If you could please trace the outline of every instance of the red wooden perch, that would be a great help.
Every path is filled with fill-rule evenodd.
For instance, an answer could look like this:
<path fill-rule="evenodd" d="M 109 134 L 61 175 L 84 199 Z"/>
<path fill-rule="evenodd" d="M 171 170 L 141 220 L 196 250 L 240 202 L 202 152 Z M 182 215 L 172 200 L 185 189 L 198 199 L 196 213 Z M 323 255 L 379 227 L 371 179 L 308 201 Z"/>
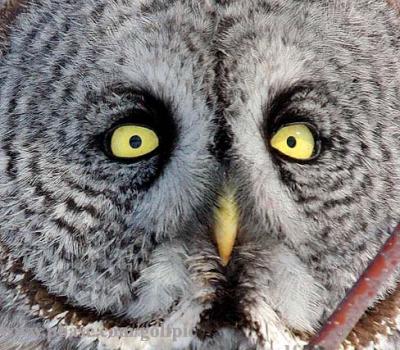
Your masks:
<path fill-rule="evenodd" d="M 375 258 L 373 260 L 343 301 L 314 338 L 309 343 L 307 349 L 337 350 L 349 334 L 365 312 L 373 303 L 376 299 L 382 285 L 386 281 L 391 277 L 400 266 L 400 225 L 398 225 Z"/>

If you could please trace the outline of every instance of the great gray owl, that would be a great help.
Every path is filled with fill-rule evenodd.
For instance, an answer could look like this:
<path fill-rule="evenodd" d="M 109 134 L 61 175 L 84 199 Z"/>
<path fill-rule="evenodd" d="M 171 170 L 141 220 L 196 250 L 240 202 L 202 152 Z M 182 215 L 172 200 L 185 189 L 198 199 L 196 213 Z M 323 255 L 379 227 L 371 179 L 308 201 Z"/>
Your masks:
<path fill-rule="evenodd" d="M 318 330 L 374 256 L 400 218 L 400 22 L 395 1 L 376 0 L 218 0 L 4 0 L 0 2 L 0 349 L 123 349 L 293 349 Z M 381 297 L 349 336 L 345 346 L 395 349 L 398 337 L 396 321 L 400 296 L 394 279 L 382 287 Z"/>

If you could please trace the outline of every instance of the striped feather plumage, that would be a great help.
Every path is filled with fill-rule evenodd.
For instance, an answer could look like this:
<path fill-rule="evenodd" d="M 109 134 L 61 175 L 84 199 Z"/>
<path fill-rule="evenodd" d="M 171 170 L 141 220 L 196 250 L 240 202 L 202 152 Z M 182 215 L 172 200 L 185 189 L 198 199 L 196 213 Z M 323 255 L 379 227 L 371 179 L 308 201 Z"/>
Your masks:
<path fill-rule="evenodd" d="M 399 18 L 392 1 L 284 1 L 99 0 L 81 1 L 40 0 L 36 1 L 6 1 L 0 12 L 0 161 L 0 329 L 42 330 L 29 337 L 0 336 L 0 349 L 10 349 L 18 343 L 25 349 L 139 349 L 143 348 L 212 349 L 260 349 L 299 344 L 320 327 L 375 254 L 400 217 L 399 143 L 400 105 Z M 102 151 L 103 134 L 115 124 L 137 113 L 160 124 L 165 131 L 162 152 L 136 163 L 115 162 Z M 275 124 L 284 119 L 309 122 L 317 127 L 322 146 L 321 155 L 310 163 L 290 162 L 274 153 L 266 141 Z M 240 234 L 228 267 L 222 266 L 210 235 L 217 198 L 227 180 L 236 188 L 241 215 Z M 381 299 L 350 335 L 349 341 L 364 348 L 388 330 L 376 320 L 387 322 L 393 335 L 384 334 L 384 349 L 396 348 L 398 295 L 395 278 L 382 287 Z M 190 332 L 177 340 L 155 338 L 146 343 L 135 338 L 67 337 L 61 331 L 89 327 L 102 329 L 154 327 L 183 327 Z"/>

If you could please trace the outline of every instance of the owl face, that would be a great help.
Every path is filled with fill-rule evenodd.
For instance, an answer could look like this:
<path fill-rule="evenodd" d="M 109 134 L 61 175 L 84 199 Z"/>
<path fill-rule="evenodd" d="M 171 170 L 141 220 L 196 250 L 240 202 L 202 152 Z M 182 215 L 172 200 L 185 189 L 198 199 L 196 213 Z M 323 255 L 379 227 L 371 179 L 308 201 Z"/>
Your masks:
<path fill-rule="evenodd" d="M 267 348 L 272 340 L 282 345 L 298 342 L 293 331 L 313 333 L 329 315 L 388 236 L 399 215 L 398 192 L 399 65 L 395 40 L 396 16 L 384 2 L 359 4 L 268 1 L 193 2 L 187 1 L 91 1 L 83 3 L 44 0 L 36 5 L 30 4 L 11 32 L 9 52 L 0 59 L 0 233 L 4 300 L 5 320 L 15 317 L 47 327 L 58 316 L 63 314 L 62 324 L 80 326 L 100 322 L 111 327 L 143 328 L 161 324 L 188 329 L 191 335 L 174 345 L 180 348 Z M 15 299 L 16 285 L 22 293 Z"/>

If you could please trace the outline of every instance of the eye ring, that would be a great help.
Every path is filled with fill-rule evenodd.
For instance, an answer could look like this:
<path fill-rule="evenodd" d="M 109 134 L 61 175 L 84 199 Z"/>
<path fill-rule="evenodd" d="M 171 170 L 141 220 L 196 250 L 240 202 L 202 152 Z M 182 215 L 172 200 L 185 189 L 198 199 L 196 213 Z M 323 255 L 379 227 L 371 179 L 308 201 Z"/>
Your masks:
<path fill-rule="evenodd" d="M 316 160 L 320 156 L 322 149 L 322 144 L 320 135 L 317 128 L 310 122 L 305 122 L 297 121 L 295 122 L 282 124 L 278 127 L 274 128 L 270 136 L 268 141 L 269 147 L 275 155 L 276 154 L 280 158 L 288 162 L 293 162 L 303 164 L 307 164 Z M 312 154 L 303 159 L 294 157 L 284 153 L 279 149 L 273 146 L 272 142 L 274 138 L 278 133 L 286 128 L 292 127 L 295 126 L 301 126 L 305 127 L 312 137 L 313 141 L 313 147 Z M 292 136 L 289 136 L 286 140 L 288 148 L 295 148 L 298 140 Z"/>
<path fill-rule="evenodd" d="M 90 145 L 93 153 L 100 156 L 103 161 L 109 161 L 120 164 L 122 163 L 129 165 L 143 161 L 145 167 L 149 166 L 154 174 L 160 174 L 164 168 L 171 160 L 174 151 L 179 143 L 181 135 L 174 118 L 175 110 L 172 101 L 160 97 L 156 95 L 151 91 L 138 87 L 131 87 L 118 84 L 116 85 L 107 87 L 96 99 L 93 103 L 98 103 L 105 104 L 104 112 L 100 118 L 109 125 L 96 132 L 95 130 L 90 141 Z M 115 157 L 110 147 L 110 142 L 112 134 L 116 128 L 127 124 L 132 124 L 150 129 L 155 132 L 159 140 L 159 147 L 151 152 L 134 159 L 127 159 Z M 117 96 L 119 103 L 115 104 L 115 96 Z"/>

